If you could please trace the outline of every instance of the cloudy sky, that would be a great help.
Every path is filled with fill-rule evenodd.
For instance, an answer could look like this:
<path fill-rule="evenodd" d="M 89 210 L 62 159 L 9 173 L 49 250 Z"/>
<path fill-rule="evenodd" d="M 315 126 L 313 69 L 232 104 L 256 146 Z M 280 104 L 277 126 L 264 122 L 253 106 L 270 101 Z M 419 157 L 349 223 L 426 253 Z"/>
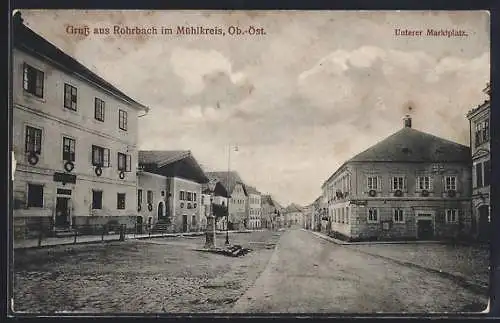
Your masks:
<path fill-rule="evenodd" d="M 467 111 L 486 100 L 481 91 L 489 80 L 489 16 L 487 12 L 306 12 L 290 11 L 286 12 L 102 11 L 23 11 L 25 24 L 135 99 L 151 108 L 150 114 L 140 119 L 139 149 L 190 150 L 206 170 L 226 170 L 228 166 L 228 146 L 237 143 L 239 150 L 231 154 L 231 169 L 237 170 L 243 179 L 264 193 L 270 193 L 285 205 L 292 202 L 304 205 L 312 202 L 321 192 L 321 184 L 346 160 L 402 127 L 402 119 L 411 105 L 414 128 L 464 144 L 469 144 Z M 141 36 L 97 35 L 81 36 L 67 34 L 67 25 L 96 27 L 129 26 L 159 27 L 196 26 L 221 28 L 227 35 L 163 35 Z M 466 30 L 468 37 L 395 37 L 395 28 L 406 29 L 456 29 Z M 228 36 L 228 26 L 238 26 L 244 30 L 251 26 L 262 27 L 267 35 Z"/>

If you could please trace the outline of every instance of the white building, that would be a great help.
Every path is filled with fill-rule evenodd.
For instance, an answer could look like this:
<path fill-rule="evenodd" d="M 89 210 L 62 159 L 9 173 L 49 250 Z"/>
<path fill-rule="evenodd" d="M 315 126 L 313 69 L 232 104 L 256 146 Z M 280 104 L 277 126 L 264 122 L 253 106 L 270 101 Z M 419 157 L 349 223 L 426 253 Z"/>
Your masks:
<path fill-rule="evenodd" d="M 262 226 L 262 212 L 261 193 L 251 186 L 245 186 L 248 195 L 247 224 L 248 222 L 247 229 L 260 229 Z"/>
<path fill-rule="evenodd" d="M 138 116 L 149 109 L 128 96 L 24 25 L 19 12 L 14 16 L 13 33 L 12 77 L 13 120 L 12 147 L 17 163 L 13 184 L 14 224 L 23 233 L 26 228 L 34 230 L 50 230 L 55 227 L 79 226 L 82 231 L 90 225 L 100 225 L 108 223 L 126 223 L 132 226 L 136 213 L 136 194 L 137 134 Z"/>

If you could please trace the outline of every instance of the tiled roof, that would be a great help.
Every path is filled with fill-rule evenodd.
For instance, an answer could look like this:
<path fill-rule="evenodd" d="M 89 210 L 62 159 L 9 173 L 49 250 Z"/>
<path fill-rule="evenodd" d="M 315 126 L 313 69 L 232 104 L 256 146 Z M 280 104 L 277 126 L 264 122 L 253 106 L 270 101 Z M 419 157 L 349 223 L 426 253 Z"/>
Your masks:
<path fill-rule="evenodd" d="M 470 148 L 466 146 L 423 132 L 407 127 L 402 129 L 371 147 L 355 156 L 346 162 L 469 162 L 470 158 Z"/>
<path fill-rule="evenodd" d="M 177 151 L 155 150 L 140 150 L 139 153 L 139 164 L 158 164 L 158 167 L 180 160 L 186 157 L 191 155 L 190 151 Z"/>
<path fill-rule="evenodd" d="M 13 18 L 13 46 L 17 48 L 30 53 L 59 66 L 64 69 L 81 76 L 90 82 L 94 83 L 108 91 L 114 95 L 126 101 L 140 109 L 148 111 L 148 107 L 145 106 L 132 99 L 114 86 L 93 72 L 70 56 L 24 25 L 20 12 L 16 12 Z"/>
<path fill-rule="evenodd" d="M 232 193 L 235 187 L 238 183 L 242 185 L 244 189 L 246 195 L 246 188 L 244 184 L 244 183 L 239 175 L 236 171 L 232 171 L 228 172 L 226 171 L 222 171 L 224 172 L 206 172 L 206 176 L 210 179 L 216 178 L 220 181 L 230 194 Z"/>

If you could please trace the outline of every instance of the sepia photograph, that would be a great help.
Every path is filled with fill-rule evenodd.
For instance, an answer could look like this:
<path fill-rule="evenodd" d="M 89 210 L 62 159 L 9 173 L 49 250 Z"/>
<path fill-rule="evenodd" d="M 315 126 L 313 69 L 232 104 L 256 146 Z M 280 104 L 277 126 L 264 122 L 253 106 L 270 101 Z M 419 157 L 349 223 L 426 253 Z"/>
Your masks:
<path fill-rule="evenodd" d="M 11 146 L 9 238 L 11 246 L 9 305 L 12 315 L 149 314 L 273 315 L 288 314 L 488 314 L 490 295 L 490 242 L 492 235 L 490 188 L 490 15 L 489 11 L 235 10 L 93 10 L 17 9 L 11 12 L 10 36 Z"/>

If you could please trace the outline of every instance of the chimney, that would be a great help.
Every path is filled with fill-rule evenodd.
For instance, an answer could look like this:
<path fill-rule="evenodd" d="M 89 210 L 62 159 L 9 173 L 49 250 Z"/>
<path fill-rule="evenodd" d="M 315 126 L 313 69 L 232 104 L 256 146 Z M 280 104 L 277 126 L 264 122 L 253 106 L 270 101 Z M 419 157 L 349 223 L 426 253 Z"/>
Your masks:
<path fill-rule="evenodd" d="M 412 120 L 410 116 L 411 115 L 406 115 L 403 120 L 404 120 L 404 128 L 411 128 L 412 126 Z"/>
<path fill-rule="evenodd" d="M 16 24 L 23 24 L 23 19 L 21 15 L 21 13 L 18 9 L 17 12 L 16 10 L 13 16 L 13 22 Z"/>

